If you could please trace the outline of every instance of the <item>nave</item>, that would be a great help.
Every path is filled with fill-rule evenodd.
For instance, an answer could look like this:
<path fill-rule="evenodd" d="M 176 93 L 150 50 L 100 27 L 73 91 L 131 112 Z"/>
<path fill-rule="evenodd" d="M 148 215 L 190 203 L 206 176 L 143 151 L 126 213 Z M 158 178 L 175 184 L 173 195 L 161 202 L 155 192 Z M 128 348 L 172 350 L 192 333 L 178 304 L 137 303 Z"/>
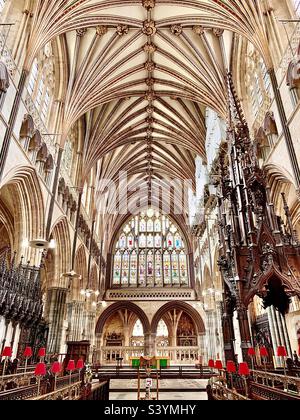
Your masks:
<path fill-rule="evenodd" d="M 300 0 L 0 0 L 0 400 L 56 400 L 141 401 L 296 400 L 300 398 L 300 124 Z"/>

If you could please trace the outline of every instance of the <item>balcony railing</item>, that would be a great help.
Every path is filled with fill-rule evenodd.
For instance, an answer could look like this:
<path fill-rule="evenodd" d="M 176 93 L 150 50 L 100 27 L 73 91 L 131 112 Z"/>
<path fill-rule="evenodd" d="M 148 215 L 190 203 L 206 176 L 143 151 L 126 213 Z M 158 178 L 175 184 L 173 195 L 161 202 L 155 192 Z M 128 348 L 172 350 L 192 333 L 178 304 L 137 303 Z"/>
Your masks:
<path fill-rule="evenodd" d="M 127 363 L 128 363 L 131 357 L 139 357 L 144 356 L 145 351 L 144 347 L 123 347 L 119 346 L 121 347 L 103 347 L 101 351 L 101 357 L 100 355 L 101 364 L 116 364 L 117 360 L 118 359 L 122 358 L 126 364 Z"/>
<path fill-rule="evenodd" d="M 284 393 L 289 393 L 300 396 L 300 378 L 286 376 L 278 374 L 261 371 L 252 371 L 252 379 L 256 384 L 279 390 L 280 388 Z"/>
<path fill-rule="evenodd" d="M 193 364 L 199 360 L 202 353 L 201 349 L 199 347 L 195 346 L 196 347 L 158 347 L 156 352 L 159 357 L 169 357 L 171 361 L 175 363 L 176 364 Z"/>
<path fill-rule="evenodd" d="M 30 371 L 26 373 L 21 373 L 17 374 L 4 376 L 4 377 L 0 379 L 0 392 L 2 392 L 12 388 L 19 388 L 29 386 L 33 383 L 35 382 L 34 373 L 34 371 Z"/>
<path fill-rule="evenodd" d="M 48 394 L 33 398 L 28 399 L 31 400 L 40 401 L 59 400 L 78 400 L 81 398 L 82 386 L 82 382 L 80 381 L 73 384 L 65 387 Z"/>
<path fill-rule="evenodd" d="M 28 377 L 25 376 L 23 384 L 21 380 L 14 382 L 14 380 L 18 380 L 19 375 L 13 375 L 4 377 L 2 384 L 6 383 L 10 389 L 4 388 L 2 387 L 3 392 L 0 392 L 0 400 L 24 400 L 33 399 L 38 397 L 38 385 L 35 377 L 32 373 L 28 373 Z M 70 386 L 70 381 L 72 386 L 75 384 L 80 383 L 80 378 L 79 374 L 75 374 L 70 377 L 66 376 L 57 379 L 56 384 L 56 388 L 58 391 Z M 41 382 L 40 391 L 40 395 L 45 395 L 54 391 L 54 379 L 53 377 L 49 379 L 43 379 Z M 25 383 L 28 378 L 29 382 Z"/>
<path fill-rule="evenodd" d="M 156 356 L 169 358 L 172 363 L 177 364 L 194 364 L 199 360 L 203 353 L 199 347 L 195 346 L 196 347 L 157 347 L 155 352 Z M 123 359 L 124 363 L 129 363 L 130 358 L 140 357 L 145 355 L 145 349 L 143 346 L 139 347 L 118 347 L 103 347 L 96 358 L 101 360 L 101 364 L 115 364 L 119 358 Z"/>
<path fill-rule="evenodd" d="M 245 401 L 249 401 L 249 398 L 246 397 L 233 390 L 228 388 L 225 384 L 217 379 L 211 379 L 209 382 L 208 391 L 208 395 L 210 400 L 234 400 Z"/>

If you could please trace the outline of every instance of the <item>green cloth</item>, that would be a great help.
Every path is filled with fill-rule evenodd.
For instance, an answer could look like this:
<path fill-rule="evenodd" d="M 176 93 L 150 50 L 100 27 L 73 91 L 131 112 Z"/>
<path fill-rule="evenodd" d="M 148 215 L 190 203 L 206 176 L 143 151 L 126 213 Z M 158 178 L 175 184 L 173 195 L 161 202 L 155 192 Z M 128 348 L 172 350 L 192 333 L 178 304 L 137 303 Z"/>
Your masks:
<path fill-rule="evenodd" d="M 165 369 L 168 368 L 168 359 L 159 359 L 158 362 L 158 366 L 153 366 L 150 368 L 154 369 L 159 368 Z M 132 359 L 132 368 L 139 368 L 140 366 L 140 359 Z"/>
<path fill-rule="evenodd" d="M 164 369 L 168 368 L 168 360 L 166 359 L 161 359 L 160 362 L 160 366 L 163 370 Z"/>

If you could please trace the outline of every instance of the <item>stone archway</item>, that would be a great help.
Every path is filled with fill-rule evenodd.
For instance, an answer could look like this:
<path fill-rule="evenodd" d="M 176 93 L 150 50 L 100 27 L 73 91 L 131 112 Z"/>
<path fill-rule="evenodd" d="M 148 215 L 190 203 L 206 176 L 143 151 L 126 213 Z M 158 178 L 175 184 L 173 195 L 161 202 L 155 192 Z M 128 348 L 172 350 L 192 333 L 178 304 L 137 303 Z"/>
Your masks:
<path fill-rule="evenodd" d="M 6 175 L 0 186 L 0 199 L 10 214 L 13 225 L 13 250 L 17 252 L 17 259 L 22 256 L 33 264 L 40 265 L 40 253 L 38 250 L 30 249 L 24 246 L 25 241 L 44 239 L 45 235 L 45 211 L 43 195 L 39 183 L 38 177 L 34 169 L 29 167 L 17 167 Z"/>
<path fill-rule="evenodd" d="M 188 314 L 193 320 L 197 329 L 197 334 L 205 334 L 205 326 L 202 317 L 194 307 L 184 302 L 178 302 L 170 302 L 160 308 L 154 316 L 151 323 L 151 333 L 156 334 L 158 324 L 165 314 L 175 309 L 180 310 Z"/>
<path fill-rule="evenodd" d="M 121 310 L 126 309 L 132 312 L 137 315 L 137 316 L 141 321 L 144 329 L 144 333 L 149 334 L 151 330 L 150 323 L 147 316 L 143 310 L 138 306 L 130 302 L 118 302 L 113 304 L 106 309 L 100 316 L 96 326 L 96 334 L 102 334 L 106 322 L 112 314 Z"/>
<path fill-rule="evenodd" d="M 138 306 L 131 302 L 118 302 L 111 305 L 103 311 L 98 320 L 96 327 L 96 351 L 93 360 L 102 364 L 109 363 L 116 363 L 118 357 L 122 357 L 125 363 L 129 364 L 131 357 L 138 357 L 151 354 L 150 346 L 151 340 L 150 327 L 150 323 L 148 318 L 144 311 Z M 143 328 L 144 338 L 143 344 L 136 348 L 131 344 L 132 333 L 135 323 L 139 320 Z"/>
<path fill-rule="evenodd" d="M 169 347 L 162 347 L 158 345 L 153 346 L 154 353 L 160 357 L 165 357 L 170 359 L 171 363 L 176 364 L 191 363 L 193 364 L 199 360 L 206 358 L 205 345 L 204 341 L 205 333 L 205 326 L 202 318 L 199 312 L 191 305 L 186 302 L 170 302 L 161 307 L 153 317 L 151 325 L 151 336 L 153 343 L 157 342 L 156 337 L 159 323 L 162 319 L 167 326 L 169 331 Z"/>

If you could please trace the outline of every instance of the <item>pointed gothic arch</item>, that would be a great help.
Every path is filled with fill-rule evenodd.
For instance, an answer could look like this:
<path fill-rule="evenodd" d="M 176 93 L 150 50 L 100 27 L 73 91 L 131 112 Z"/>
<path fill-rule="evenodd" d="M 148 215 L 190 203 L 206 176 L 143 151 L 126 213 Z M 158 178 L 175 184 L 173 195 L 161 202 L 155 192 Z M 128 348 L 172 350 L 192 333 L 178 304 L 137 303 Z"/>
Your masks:
<path fill-rule="evenodd" d="M 205 335 L 205 327 L 204 322 L 201 316 L 197 310 L 192 306 L 185 302 L 176 301 L 170 302 L 162 306 L 155 314 L 152 320 L 151 325 L 151 333 L 156 334 L 159 322 L 163 319 L 165 314 L 175 309 L 181 310 L 189 315 L 195 324 L 197 331 L 197 335 Z"/>
<path fill-rule="evenodd" d="M 133 312 L 142 323 L 144 331 L 144 335 L 150 333 L 150 323 L 148 318 L 146 314 L 140 307 L 135 304 L 131 302 L 118 302 L 109 306 L 100 316 L 97 323 L 96 328 L 96 334 L 102 334 L 106 322 L 115 312 L 126 309 L 129 311 Z"/>
<path fill-rule="evenodd" d="M 24 240 L 30 240 L 43 239 L 45 235 L 45 211 L 43 195 L 38 177 L 34 168 L 30 167 L 16 167 L 8 173 L 1 183 L 0 188 L 0 193 L 4 198 L 7 193 L 7 196 L 13 197 L 14 203 L 10 202 L 11 211 L 14 216 L 16 224 L 14 233 L 15 239 L 15 245 L 16 251 L 20 251 Z"/>

